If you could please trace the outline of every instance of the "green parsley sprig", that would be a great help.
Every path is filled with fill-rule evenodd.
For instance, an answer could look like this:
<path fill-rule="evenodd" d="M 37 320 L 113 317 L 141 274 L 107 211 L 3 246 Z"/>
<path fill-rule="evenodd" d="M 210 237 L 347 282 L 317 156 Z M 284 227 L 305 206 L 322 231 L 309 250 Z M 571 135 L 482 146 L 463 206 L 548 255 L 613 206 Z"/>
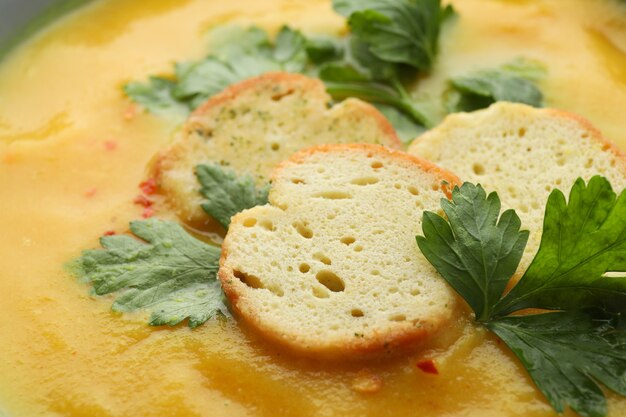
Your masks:
<path fill-rule="evenodd" d="M 95 295 L 117 294 L 111 310 L 122 312 L 145 310 L 151 312 L 149 324 L 154 326 L 165 325 L 173 326 L 187 319 L 189 327 L 197 327 L 219 313 L 225 313 L 222 290 L 216 278 L 219 263 L 220 249 L 194 238 L 175 222 L 150 219 L 131 222 L 130 229 L 134 236 L 126 235 L 103 236 L 100 240 L 103 249 L 87 250 L 69 266 L 72 272 L 83 281 L 92 285 Z"/>
<path fill-rule="evenodd" d="M 200 192 L 205 199 L 201 205 L 205 212 L 219 222 L 227 230 L 232 216 L 246 209 L 259 205 L 265 205 L 268 201 L 269 184 L 257 189 L 253 176 L 247 175 L 238 176 L 234 171 L 216 164 L 201 164 L 196 167 L 196 175 L 201 187 Z"/>
<path fill-rule="evenodd" d="M 87 250 L 69 266 L 72 273 L 81 280 L 92 285 L 93 293 L 98 296 L 117 294 L 111 310 L 122 312 L 143 311 L 150 312 L 149 324 L 155 326 L 167 325 L 174 326 L 187 319 L 189 327 L 197 327 L 219 313 L 226 313 L 223 293 L 217 277 L 221 248 L 201 242 L 175 222 L 150 219 L 130 222 L 130 235 L 103 236 L 100 240 L 102 249 Z M 267 202 L 269 186 L 257 188 L 252 177 L 248 175 L 239 176 L 231 169 L 215 164 L 197 165 L 196 173 L 200 186 L 200 193 L 206 198 L 200 206 L 227 230 L 233 214 Z"/>
<path fill-rule="evenodd" d="M 441 200 L 447 219 L 431 212 L 424 212 L 423 236 L 416 236 L 417 243 L 423 254 L 442 276 L 467 302 L 474 311 L 476 320 L 498 335 L 518 357 L 538 387 L 556 411 L 562 412 L 567 405 L 584 417 L 601 417 L 607 414 L 607 403 L 599 383 L 626 397 L 626 333 L 619 321 L 626 311 L 626 191 L 617 196 L 605 178 L 596 175 L 586 184 L 581 178 L 573 185 L 568 202 L 560 190 L 554 190 L 548 199 L 540 248 L 524 275 L 508 294 L 504 295 L 506 285 L 518 267 L 529 233 L 520 230 L 521 222 L 515 211 L 507 210 L 500 216 L 500 202 L 496 193 L 486 194 L 481 186 L 467 183 L 453 190 L 452 201 Z M 539 309 L 548 311 L 540 314 L 519 315 L 525 309 Z"/>

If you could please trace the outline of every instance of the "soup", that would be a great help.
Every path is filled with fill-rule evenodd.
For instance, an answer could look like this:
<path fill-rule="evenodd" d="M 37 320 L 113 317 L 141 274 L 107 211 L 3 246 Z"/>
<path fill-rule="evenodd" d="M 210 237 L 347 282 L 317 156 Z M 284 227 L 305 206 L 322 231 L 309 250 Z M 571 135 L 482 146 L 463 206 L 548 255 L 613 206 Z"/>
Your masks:
<path fill-rule="evenodd" d="M 63 267 L 84 249 L 97 247 L 97 238 L 108 230 L 125 231 L 129 221 L 142 217 L 141 208 L 132 202 L 154 154 L 170 141 L 177 123 L 136 110 L 120 90 L 127 81 L 170 70 L 171 62 L 202 57 L 206 52 L 205 32 L 221 23 L 255 24 L 272 31 L 286 22 L 307 32 L 338 33 L 345 21 L 332 12 L 329 1 L 237 0 L 226 2 L 195 0 L 154 0 L 150 2 L 109 0 L 92 3 L 49 27 L 8 56 L 0 66 L 0 254 L 0 312 L 4 318 L 0 323 L 0 413 L 9 416 L 61 415 L 66 416 L 391 416 L 410 415 L 465 416 L 554 416 L 553 411 L 518 362 L 497 338 L 460 320 L 448 336 L 433 341 L 424 351 L 401 357 L 377 361 L 334 364 L 296 357 L 266 342 L 232 319 L 211 320 L 197 329 L 148 327 L 142 314 L 112 314 L 108 298 L 95 300 Z M 448 77 L 472 69 L 499 65 L 521 56 L 541 60 L 549 70 L 541 85 L 547 106 L 566 109 L 586 116 L 622 148 L 626 149 L 626 126 L 622 117 L 626 102 L 626 10 L 618 2 L 574 0 L 461 0 L 453 2 L 461 18 L 442 35 L 441 50 L 434 72 L 420 84 L 420 93 L 437 92 Z M 611 417 L 626 415 L 626 399 L 607 392 Z M 437 357 L 439 375 L 425 372 L 415 365 L 422 357 Z M 156 216 L 171 219 L 173 214 L 162 208 Z"/>

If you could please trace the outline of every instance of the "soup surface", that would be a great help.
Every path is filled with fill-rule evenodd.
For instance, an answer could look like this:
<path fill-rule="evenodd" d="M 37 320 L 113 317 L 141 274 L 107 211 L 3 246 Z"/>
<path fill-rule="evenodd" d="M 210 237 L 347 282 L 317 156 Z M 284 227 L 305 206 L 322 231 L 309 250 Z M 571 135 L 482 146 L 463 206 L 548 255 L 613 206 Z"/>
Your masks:
<path fill-rule="evenodd" d="M 511 353 L 497 339 L 463 321 L 420 353 L 378 362 L 329 364 L 298 358 L 264 342 L 231 319 L 213 320 L 198 328 L 148 328 L 142 315 L 120 315 L 110 312 L 110 300 L 90 298 L 88 288 L 71 277 L 63 266 L 83 250 L 97 246 L 97 238 L 107 230 L 125 231 L 130 220 L 141 218 L 141 208 L 132 203 L 151 157 L 170 140 L 177 123 L 137 111 L 124 96 L 120 87 L 127 81 L 169 71 L 173 61 L 197 58 L 206 53 L 206 31 L 214 25 L 230 22 L 258 25 L 273 31 L 286 22 L 307 32 L 338 33 L 345 21 L 333 12 L 327 0 L 102 0 L 76 12 L 48 28 L 8 56 L 0 67 L 0 317 L 0 413 L 9 416 L 400 416 L 556 416 Z M 549 72 L 541 84 L 547 106 L 567 109 L 589 118 L 609 138 L 626 150 L 626 9 L 617 2 L 578 0 L 453 0 L 460 18 L 443 33 L 440 55 L 432 75 L 420 83 L 420 94 L 438 91 L 449 76 L 478 68 L 496 66 L 523 55 L 546 63 Z M 608 393 L 610 416 L 626 416 L 626 399 Z M 415 364 L 424 356 L 437 357 L 439 376 L 423 372 Z M 383 382 L 381 389 L 368 393 L 367 385 Z M 165 208 L 157 216 L 172 217 Z"/>

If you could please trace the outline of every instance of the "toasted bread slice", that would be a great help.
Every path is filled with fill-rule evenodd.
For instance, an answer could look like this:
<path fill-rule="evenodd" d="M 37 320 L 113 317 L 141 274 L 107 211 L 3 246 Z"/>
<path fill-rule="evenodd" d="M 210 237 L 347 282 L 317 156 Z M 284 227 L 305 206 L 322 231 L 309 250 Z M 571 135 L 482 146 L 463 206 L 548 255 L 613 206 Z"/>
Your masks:
<path fill-rule="evenodd" d="M 372 143 L 398 148 L 402 145 L 389 122 L 372 106 L 357 99 L 348 99 L 329 108 L 331 99 L 321 81 L 296 74 L 280 73 L 269 73 L 234 85 L 210 99 L 192 114 L 174 143 L 162 153 L 156 165 L 156 177 L 163 192 L 182 219 L 193 222 L 209 219 L 200 207 L 202 199 L 194 170 L 198 164 L 212 162 L 230 166 L 239 174 L 252 174 L 259 184 L 267 182 L 269 174 L 275 165 L 300 149 L 318 144 L 331 143 Z"/>
<path fill-rule="evenodd" d="M 487 109 L 471 113 L 461 113 L 448 116 L 439 126 L 417 138 L 407 150 L 411 154 L 428 159 L 439 165 L 456 173 L 465 181 L 482 184 L 488 192 L 496 191 L 500 197 L 503 208 L 514 208 L 521 219 L 523 228 L 530 230 L 529 242 L 518 271 L 524 271 L 538 249 L 541 238 L 545 206 L 550 192 L 557 187 L 567 196 L 576 179 L 581 176 L 585 181 L 598 174 L 605 176 L 619 193 L 626 184 L 626 161 L 623 154 L 609 142 L 586 120 L 576 115 L 554 109 L 537 109 L 526 105 L 509 103 L 496 103 Z"/>
<path fill-rule="evenodd" d="M 456 177 L 430 163 L 401 152 L 375 145 L 344 144 L 320 146 L 301 151 L 283 163 L 274 171 L 268 205 L 255 207 L 234 216 L 223 245 L 219 277 L 235 313 L 268 337 L 305 354 L 333 357 L 356 356 L 383 352 L 423 340 L 446 324 L 454 315 L 456 300 L 454 293 L 423 256 L 416 244 L 415 237 L 421 230 L 423 210 L 438 210 L 451 184 L 459 184 Z"/>

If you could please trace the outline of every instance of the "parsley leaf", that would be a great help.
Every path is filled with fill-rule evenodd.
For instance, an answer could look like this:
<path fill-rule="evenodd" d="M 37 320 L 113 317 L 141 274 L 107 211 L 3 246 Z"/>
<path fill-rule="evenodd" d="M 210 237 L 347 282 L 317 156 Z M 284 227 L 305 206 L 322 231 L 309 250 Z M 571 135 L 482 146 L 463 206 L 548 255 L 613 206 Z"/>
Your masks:
<path fill-rule="evenodd" d="M 301 33 L 288 27 L 283 27 L 276 36 L 275 45 L 271 44 L 266 32 L 256 27 L 245 29 L 234 27 L 216 30 L 216 38 L 212 43 L 212 54 L 201 60 L 195 62 L 177 63 L 175 67 L 175 76 L 173 80 L 156 77 L 151 77 L 148 83 L 130 82 L 123 89 L 129 97 L 150 111 L 162 115 L 169 114 L 174 116 L 183 117 L 213 95 L 221 91 L 230 85 L 245 79 L 271 71 L 284 71 L 299 72 L 303 71 L 307 62 L 307 55 L 305 49 L 305 39 Z"/>
<path fill-rule="evenodd" d="M 305 40 L 305 49 L 308 57 L 311 62 L 318 65 L 342 59 L 344 55 L 344 49 L 341 40 L 337 38 L 327 37 L 312 37 Z"/>
<path fill-rule="evenodd" d="M 453 191 L 452 201 L 442 200 L 442 206 L 449 220 L 431 212 L 424 212 L 423 225 L 424 237 L 417 236 L 418 244 L 424 255 L 475 311 L 477 320 L 499 336 L 516 354 L 540 389 L 558 413 L 568 406 L 586 417 L 601 417 L 607 413 L 606 400 L 598 382 L 626 397 L 626 328 L 623 318 L 626 313 L 626 205 L 626 193 L 616 196 L 606 178 L 595 176 L 586 185 L 581 178 L 573 185 L 568 203 L 560 190 L 553 191 L 548 199 L 541 245 L 533 261 L 521 279 L 505 297 L 501 298 L 507 282 L 516 270 L 528 235 L 519 231 L 519 220 L 513 211 L 504 212 L 496 225 L 500 209 L 499 199 L 494 192 L 487 198 L 481 187 L 466 183 Z M 503 316 L 526 309 L 560 310 L 537 315 Z M 608 273 L 619 273 L 618 277 L 604 276 Z"/>
<path fill-rule="evenodd" d="M 455 77 L 449 80 L 452 88 L 447 97 L 447 106 L 449 111 L 472 111 L 487 107 L 497 101 L 505 101 L 523 103 L 537 107 L 541 106 L 543 98 L 542 94 L 535 84 L 545 71 L 544 67 L 536 61 L 519 59 L 496 69 L 488 69 L 478 70 L 465 75 Z"/>
<path fill-rule="evenodd" d="M 540 308 L 557 310 L 592 307 L 604 309 L 613 312 L 626 312 L 626 260 L 626 193 L 622 192 L 618 199 L 606 178 L 594 176 L 586 186 L 582 179 L 577 180 L 571 190 L 568 203 L 561 191 L 555 190 L 550 194 L 546 207 L 542 239 L 538 252 L 521 280 L 496 307 L 496 312 L 501 315 L 525 308 Z M 617 277 L 608 277 L 603 274 L 614 271 L 623 272 Z"/>
<path fill-rule="evenodd" d="M 621 395 L 626 396 L 626 331 L 615 331 L 609 322 L 596 320 L 585 312 L 556 312 L 535 315 L 506 317 L 488 323 L 487 327 L 499 336 L 511 349 L 521 361 L 538 387 L 546 396 L 552 406 L 557 412 L 562 413 L 567 405 L 584 417 L 601 417 L 607 414 L 606 398 L 597 383 L 601 383 Z"/>
<path fill-rule="evenodd" d="M 368 44 L 370 51 L 382 61 L 408 65 L 418 70 L 427 70 L 431 68 L 438 50 L 438 41 L 441 23 L 447 14 L 441 7 L 440 0 L 333 0 L 333 6 L 336 11 L 348 18 L 348 23 L 354 35 Z"/>
<path fill-rule="evenodd" d="M 520 231 L 521 221 L 513 210 L 507 210 L 499 217 L 501 203 L 495 192 L 487 196 L 483 188 L 466 182 L 460 188 L 455 187 L 452 193 L 452 202 L 442 198 L 441 205 L 448 218 L 448 222 L 438 215 L 429 211 L 424 212 L 422 228 L 425 237 L 417 236 L 417 244 L 424 255 L 453 288 L 465 299 L 475 312 L 477 320 L 486 321 L 490 318 L 492 308 L 500 298 L 510 278 L 517 268 L 528 238 L 528 231 Z"/>
<path fill-rule="evenodd" d="M 175 96 L 174 91 L 176 84 L 174 81 L 161 77 L 152 76 L 147 83 L 131 82 L 124 86 L 125 93 L 135 101 L 153 113 L 166 116 L 168 115 L 181 116 L 188 115 L 189 109 L 185 103 L 181 103 Z"/>
<path fill-rule="evenodd" d="M 206 199 L 201 205 L 204 211 L 220 223 L 227 230 L 232 216 L 243 210 L 259 205 L 267 204 L 268 199 L 269 185 L 256 189 L 254 178 L 249 175 L 237 176 L 233 170 L 224 168 L 217 164 L 203 165 L 196 166 L 196 175 L 201 186 L 200 192 Z"/>
<path fill-rule="evenodd" d="M 119 292 L 112 306 L 113 311 L 128 312 L 146 309 L 151 312 L 149 325 L 175 325 L 188 318 L 189 327 L 197 327 L 220 312 L 225 312 L 221 288 L 216 276 L 219 265 L 220 249 L 193 238 L 180 226 L 173 222 L 151 219 L 131 222 L 130 230 L 137 238 L 126 235 L 103 236 L 100 240 L 103 249 L 87 250 L 71 266 L 72 271 L 82 280 L 91 284 L 96 295 L 103 295 Z"/>

